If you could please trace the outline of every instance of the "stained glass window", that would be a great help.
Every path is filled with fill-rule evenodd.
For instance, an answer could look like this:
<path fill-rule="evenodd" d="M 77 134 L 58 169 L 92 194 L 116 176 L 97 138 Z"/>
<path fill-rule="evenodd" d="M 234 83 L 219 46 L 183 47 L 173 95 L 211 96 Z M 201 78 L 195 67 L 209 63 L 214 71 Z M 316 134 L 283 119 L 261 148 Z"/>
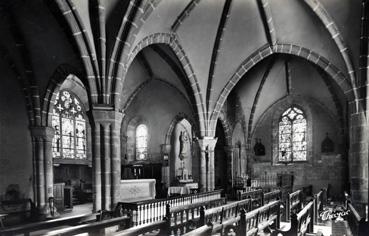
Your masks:
<path fill-rule="evenodd" d="M 282 115 L 279 122 L 279 154 L 278 158 L 280 162 L 305 161 L 307 153 L 306 148 L 306 140 L 307 122 L 303 111 L 295 107 L 291 107 L 286 110 Z"/>
<path fill-rule="evenodd" d="M 147 155 L 147 141 L 148 133 L 147 126 L 143 124 L 140 125 L 136 127 L 136 159 L 141 160 L 146 159 Z"/>
<path fill-rule="evenodd" d="M 52 125 L 55 130 L 55 135 L 52 143 L 53 157 L 56 158 L 86 159 L 86 121 L 84 118 L 84 112 L 81 103 L 77 97 L 68 91 L 62 89 L 56 96 L 53 109 L 52 118 Z"/>

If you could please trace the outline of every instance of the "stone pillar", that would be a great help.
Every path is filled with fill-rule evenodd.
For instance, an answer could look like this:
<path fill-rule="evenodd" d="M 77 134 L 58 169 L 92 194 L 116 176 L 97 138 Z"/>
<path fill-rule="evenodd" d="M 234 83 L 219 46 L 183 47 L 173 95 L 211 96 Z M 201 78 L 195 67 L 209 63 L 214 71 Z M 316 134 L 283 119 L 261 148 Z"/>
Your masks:
<path fill-rule="evenodd" d="M 247 158 L 246 151 L 246 145 L 241 145 L 240 148 L 240 153 L 241 167 L 241 171 L 240 175 L 243 176 L 246 174 L 246 161 L 247 163 L 246 158 Z"/>
<path fill-rule="evenodd" d="M 94 197 L 94 211 L 103 210 L 110 210 L 114 208 L 118 201 L 119 203 L 121 171 L 121 151 L 120 132 L 121 124 L 124 114 L 116 111 L 112 107 L 104 106 L 94 106 L 92 111 L 93 123 L 93 161 Z"/>
<path fill-rule="evenodd" d="M 162 144 L 161 147 L 161 154 L 163 159 L 162 172 L 162 181 L 166 188 L 170 186 L 170 173 L 169 162 L 171 149 L 171 145 L 169 144 Z"/>
<path fill-rule="evenodd" d="M 368 201 L 368 125 L 366 119 L 365 112 L 363 111 L 359 112 L 355 111 L 354 105 L 351 105 L 350 106 L 350 110 L 355 112 L 349 112 L 351 113 L 350 128 L 350 146 L 349 163 L 350 181 L 351 193 L 353 202 L 357 205 L 366 204 Z M 351 102 L 353 104 L 356 102 Z"/>
<path fill-rule="evenodd" d="M 92 158 L 92 168 L 93 174 L 92 172 L 93 188 L 93 211 L 96 212 L 101 209 L 102 203 L 102 191 L 101 166 L 100 139 L 101 141 L 100 134 L 100 128 L 101 130 L 100 124 L 94 124 L 92 130 L 93 141 L 92 150 L 93 153 Z"/>
<path fill-rule="evenodd" d="M 36 185 L 35 193 L 36 199 L 34 199 L 41 214 L 47 214 L 49 209 L 47 206 L 49 197 L 53 197 L 53 173 L 52 140 L 54 136 L 54 129 L 51 127 L 30 127 L 33 143 L 34 141 L 34 157 L 35 169 L 36 173 L 34 173 L 35 178 L 34 181 L 36 182 L 35 187 Z"/>
<path fill-rule="evenodd" d="M 227 158 L 227 182 L 230 182 L 231 184 L 232 189 L 234 185 L 234 169 L 233 152 L 234 150 L 233 146 L 227 146 L 225 147 Z"/>
<path fill-rule="evenodd" d="M 217 141 L 217 138 L 209 137 L 202 137 L 204 138 L 198 140 L 200 149 L 201 149 L 200 171 L 200 182 L 201 190 L 204 191 L 210 191 L 214 190 L 215 184 L 215 179 L 214 158 L 214 153 L 215 145 Z"/>

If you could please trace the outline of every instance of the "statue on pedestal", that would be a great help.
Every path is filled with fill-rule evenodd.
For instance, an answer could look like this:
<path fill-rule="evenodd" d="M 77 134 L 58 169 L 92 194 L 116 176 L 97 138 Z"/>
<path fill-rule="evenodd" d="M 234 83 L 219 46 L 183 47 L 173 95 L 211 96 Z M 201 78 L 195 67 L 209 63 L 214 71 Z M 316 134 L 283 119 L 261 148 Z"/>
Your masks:
<path fill-rule="evenodd" d="M 189 176 L 188 171 L 185 167 L 185 161 L 184 161 L 188 155 L 189 147 L 189 139 L 188 135 L 186 131 L 181 131 L 179 137 L 179 154 L 178 156 L 181 161 L 180 168 L 179 167 L 180 175 L 180 179 L 182 180 L 186 180 L 190 179 L 187 177 Z"/>

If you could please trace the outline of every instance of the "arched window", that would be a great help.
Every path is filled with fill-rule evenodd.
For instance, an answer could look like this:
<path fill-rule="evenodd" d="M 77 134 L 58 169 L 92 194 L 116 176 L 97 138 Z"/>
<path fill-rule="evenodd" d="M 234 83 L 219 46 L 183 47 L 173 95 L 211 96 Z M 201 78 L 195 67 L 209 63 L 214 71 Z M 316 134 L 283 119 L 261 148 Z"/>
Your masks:
<path fill-rule="evenodd" d="M 148 130 L 146 125 L 142 124 L 141 124 L 137 126 L 136 131 L 136 159 L 141 160 L 146 159 L 147 155 L 147 151 L 148 143 L 147 141 L 148 137 Z"/>
<path fill-rule="evenodd" d="M 279 121 L 279 143 L 278 147 L 279 149 L 278 156 L 278 160 L 281 162 L 306 161 L 307 151 L 306 133 L 307 131 L 307 123 L 304 112 L 302 110 L 292 106 L 285 111 L 282 115 Z"/>
<path fill-rule="evenodd" d="M 55 135 L 52 144 L 53 154 L 53 158 L 86 159 L 86 121 L 84 117 L 84 111 L 78 98 L 73 94 L 66 90 L 61 90 L 56 96 L 53 109 L 52 118 L 52 125 L 55 130 Z"/>

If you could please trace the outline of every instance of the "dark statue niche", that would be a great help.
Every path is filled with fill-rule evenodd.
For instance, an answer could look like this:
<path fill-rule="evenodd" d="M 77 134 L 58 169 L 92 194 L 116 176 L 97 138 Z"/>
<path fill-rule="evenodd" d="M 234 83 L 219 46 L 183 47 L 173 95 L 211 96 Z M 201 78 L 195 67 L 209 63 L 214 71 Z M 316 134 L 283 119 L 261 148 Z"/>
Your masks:
<path fill-rule="evenodd" d="M 255 140 L 254 151 L 255 155 L 258 156 L 264 156 L 265 154 L 265 146 L 261 143 L 261 139 L 256 138 Z"/>
<path fill-rule="evenodd" d="M 321 152 L 324 153 L 330 153 L 334 152 L 334 142 L 329 138 L 328 133 L 326 133 L 326 137 L 321 144 Z"/>

